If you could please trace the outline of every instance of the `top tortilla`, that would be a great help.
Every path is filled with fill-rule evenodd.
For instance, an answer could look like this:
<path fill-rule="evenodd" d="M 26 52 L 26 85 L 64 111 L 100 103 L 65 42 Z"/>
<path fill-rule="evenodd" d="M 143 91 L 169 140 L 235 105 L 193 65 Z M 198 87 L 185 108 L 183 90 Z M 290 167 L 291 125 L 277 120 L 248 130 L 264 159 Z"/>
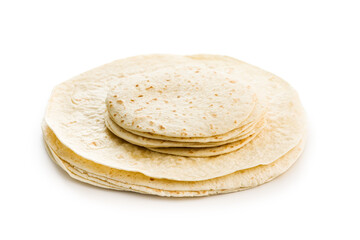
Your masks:
<path fill-rule="evenodd" d="M 131 130 L 154 133 L 160 135 L 174 137 L 208 137 L 225 133 L 242 126 L 243 121 L 250 115 L 255 104 L 255 94 L 249 85 L 243 84 L 241 80 L 234 78 L 228 74 L 200 65 L 191 64 L 159 69 L 155 71 L 138 74 L 123 78 L 110 89 L 106 101 L 108 111 L 115 123 L 126 130 Z"/>

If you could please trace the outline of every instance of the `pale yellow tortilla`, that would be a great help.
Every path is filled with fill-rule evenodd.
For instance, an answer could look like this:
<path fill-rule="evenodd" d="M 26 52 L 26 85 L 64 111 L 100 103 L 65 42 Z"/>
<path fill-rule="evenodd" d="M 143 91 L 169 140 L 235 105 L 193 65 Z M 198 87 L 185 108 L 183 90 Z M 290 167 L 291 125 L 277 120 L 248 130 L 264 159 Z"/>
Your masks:
<path fill-rule="evenodd" d="M 57 163 L 67 170 L 70 176 L 82 181 L 96 186 L 110 188 L 118 190 L 124 190 L 166 196 L 182 197 L 187 196 L 204 196 L 214 194 L 230 192 L 242 190 L 260 185 L 269 181 L 286 171 L 296 160 L 300 155 L 303 150 L 305 142 L 303 138 L 296 146 L 283 156 L 269 165 L 265 165 L 239 171 L 233 173 L 225 176 L 203 181 L 177 181 L 162 179 L 155 179 L 136 172 L 130 172 L 111 168 L 92 162 L 77 155 L 69 149 L 62 145 L 56 137 L 48 127 L 44 124 L 43 128 L 45 141 L 49 146 L 52 156 Z"/>
<path fill-rule="evenodd" d="M 123 129 L 144 132 L 148 132 L 171 137 L 209 137 L 226 133 L 240 127 L 251 113 L 256 101 L 256 96 L 253 89 L 244 81 L 224 72 L 212 69 L 201 63 L 196 64 L 191 62 L 188 64 L 178 65 L 125 77 L 112 85 L 108 92 L 106 100 L 107 109 L 113 121 Z"/>
<path fill-rule="evenodd" d="M 202 56 L 190 57 L 166 55 L 152 55 L 135 57 L 114 62 L 89 71 L 59 85 L 54 89 L 45 114 L 45 121 L 61 142 L 77 154 L 96 163 L 117 169 L 135 172 L 140 172 L 150 177 L 170 179 L 182 181 L 197 181 L 210 179 L 230 174 L 234 172 L 263 164 L 268 164 L 276 160 L 298 144 L 305 130 L 304 112 L 296 92 L 285 82 L 278 77 L 272 74 L 250 65 L 227 57 L 217 56 Z M 268 103 L 267 110 L 267 124 L 264 130 L 252 141 L 236 151 L 214 157 L 202 158 L 181 157 L 157 153 L 128 143 L 113 135 L 105 126 L 104 117 L 106 107 L 104 103 L 108 90 L 112 85 L 125 77 L 134 74 L 153 71 L 157 69 L 184 63 L 188 64 L 193 62 L 197 64 L 199 62 L 219 71 L 229 73 L 235 78 L 244 81 L 253 88 L 261 102 Z"/>

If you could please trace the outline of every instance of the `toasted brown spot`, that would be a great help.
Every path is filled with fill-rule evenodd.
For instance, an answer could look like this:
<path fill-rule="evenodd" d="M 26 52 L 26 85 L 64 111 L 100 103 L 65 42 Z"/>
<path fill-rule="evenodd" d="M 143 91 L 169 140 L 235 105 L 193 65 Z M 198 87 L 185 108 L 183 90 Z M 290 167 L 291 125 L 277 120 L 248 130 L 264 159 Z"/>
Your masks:
<path fill-rule="evenodd" d="M 119 97 L 117 95 L 113 95 L 114 99 L 115 98 Z"/>
<path fill-rule="evenodd" d="M 154 181 L 155 179 L 154 178 L 150 178 L 150 181 Z"/>
<path fill-rule="evenodd" d="M 152 127 L 154 124 L 154 123 L 155 122 L 151 121 L 149 122 Z"/>
<path fill-rule="evenodd" d="M 166 103 L 168 103 L 168 101 L 166 100 L 163 101 Z"/>
<path fill-rule="evenodd" d="M 123 101 L 121 100 L 117 100 L 117 103 L 122 104 L 123 104 Z"/>
<path fill-rule="evenodd" d="M 176 110 L 173 110 L 173 112 L 176 112 Z"/>
<path fill-rule="evenodd" d="M 206 120 L 206 117 L 204 116 L 205 117 L 201 117 Z"/>
<path fill-rule="evenodd" d="M 147 88 L 144 90 L 149 90 L 153 88 L 153 86 L 151 86 Z"/>
<path fill-rule="evenodd" d="M 218 96 L 218 94 L 213 94 L 216 96 Z"/>
<path fill-rule="evenodd" d="M 97 143 L 96 142 L 92 142 L 90 143 L 94 146 L 97 146 Z"/>
<path fill-rule="evenodd" d="M 143 97 L 143 95 L 139 95 L 138 97 Z"/>
<path fill-rule="evenodd" d="M 113 114 L 114 117 L 118 116 L 116 115 L 118 114 Z"/>
<path fill-rule="evenodd" d="M 214 117 L 217 117 L 217 114 L 214 113 L 210 114 Z"/>
<path fill-rule="evenodd" d="M 139 87 L 139 84 L 136 84 L 136 87 Z"/>
<path fill-rule="evenodd" d="M 165 127 L 161 125 L 158 127 L 161 129 L 165 129 Z"/>
<path fill-rule="evenodd" d="M 158 99 L 156 98 L 152 99 L 152 100 L 156 101 Z"/>
<path fill-rule="evenodd" d="M 134 102 L 134 100 L 132 99 L 129 101 Z"/>
<path fill-rule="evenodd" d="M 109 103 L 112 103 L 112 101 L 109 101 Z"/>
<path fill-rule="evenodd" d="M 180 98 L 180 96 L 177 96 L 177 98 Z"/>
<path fill-rule="evenodd" d="M 133 120 L 131 125 L 134 126 L 134 122 Z"/>
<path fill-rule="evenodd" d="M 121 120 L 121 123 L 125 122 L 123 121 L 125 120 Z"/>
<path fill-rule="evenodd" d="M 214 105 L 212 104 L 209 106 L 212 107 Z"/>

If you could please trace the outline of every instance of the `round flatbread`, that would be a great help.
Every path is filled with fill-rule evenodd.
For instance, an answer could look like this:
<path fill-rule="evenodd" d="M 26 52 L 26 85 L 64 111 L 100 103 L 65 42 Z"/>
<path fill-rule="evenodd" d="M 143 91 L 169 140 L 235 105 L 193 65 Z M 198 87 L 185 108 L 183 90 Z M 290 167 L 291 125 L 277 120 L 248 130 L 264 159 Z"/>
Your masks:
<path fill-rule="evenodd" d="M 259 165 L 272 163 L 298 144 L 304 133 L 305 129 L 304 112 L 296 92 L 284 81 L 277 76 L 245 63 L 227 57 L 202 55 L 193 57 L 164 55 L 149 55 L 120 60 L 89 71 L 59 85 L 54 89 L 49 101 L 45 117 L 46 123 L 63 145 L 69 148 L 78 155 L 96 163 L 116 169 L 142 173 L 150 177 L 161 178 L 183 181 L 199 181 L 227 175 L 240 170 L 254 167 Z M 174 66 L 179 64 L 204 64 L 208 67 L 220 72 L 225 72 L 246 85 L 250 85 L 261 102 L 267 102 L 267 124 L 263 131 L 254 139 L 243 147 L 233 152 L 213 157 L 203 158 L 181 157 L 154 152 L 128 143 L 113 135 L 106 127 L 104 117 L 106 110 L 105 99 L 110 88 L 115 84 L 131 75 L 155 71 L 162 68 Z"/>
<path fill-rule="evenodd" d="M 305 140 L 303 139 L 292 149 L 281 157 L 272 163 L 243 170 L 221 177 L 208 180 L 191 182 L 187 181 L 175 181 L 163 179 L 155 179 L 136 172 L 130 172 L 111 168 L 92 162 L 77 155 L 61 143 L 45 124 L 43 127 L 45 141 L 49 148 L 50 154 L 54 161 L 67 171 L 70 176 L 76 179 L 96 186 L 119 190 L 135 191 L 141 193 L 153 194 L 162 196 L 183 197 L 203 196 L 238 191 L 254 187 L 270 181 L 284 172 L 298 159 L 304 148 Z"/>
<path fill-rule="evenodd" d="M 155 133 L 159 135 L 174 137 L 208 137 L 226 133 L 240 127 L 253 110 L 255 103 L 255 95 L 250 86 L 228 74 L 197 64 L 175 66 L 126 77 L 122 78 L 110 88 L 106 101 L 108 111 L 115 123 L 126 130 Z"/>

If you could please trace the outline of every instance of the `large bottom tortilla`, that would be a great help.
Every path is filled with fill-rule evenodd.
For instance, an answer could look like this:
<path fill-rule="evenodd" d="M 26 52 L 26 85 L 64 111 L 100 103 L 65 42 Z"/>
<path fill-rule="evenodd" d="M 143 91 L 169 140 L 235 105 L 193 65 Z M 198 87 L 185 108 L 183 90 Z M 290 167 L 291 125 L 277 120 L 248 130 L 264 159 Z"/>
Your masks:
<path fill-rule="evenodd" d="M 62 143 L 78 155 L 102 165 L 131 172 L 140 172 L 148 176 L 179 181 L 201 181 L 226 175 L 263 164 L 269 164 L 278 159 L 297 145 L 305 132 L 305 115 L 299 99 L 295 91 L 284 81 L 272 74 L 240 61 L 220 56 L 189 56 L 152 55 L 150 56 L 141 56 L 117 61 L 89 71 L 59 85 L 55 88 L 49 102 L 44 119 L 47 124 Z M 140 73 L 149 72 L 169 66 L 176 66 L 179 62 L 194 64 L 204 64 L 208 67 L 227 73 L 254 87 L 261 102 L 266 103 L 266 116 L 267 124 L 261 133 L 249 143 L 234 152 L 212 157 L 187 157 L 158 153 L 129 143 L 113 135 L 106 127 L 104 121 L 104 115 L 106 111 L 105 101 L 109 88 L 120 81 L 126 81 L 127 77 Z M 68 155 L 60 150 L 59 156 Z"/>
<path fill-rule="evenodd" d="M 44 127 L 44 139 L 49 148 L 50 155 L 70 176 L 80 181 L 100 187 L 118 190 L 130 191 L 161 196 L 178 197 L 187 197 L 204 196 L 239 191 L 258 186 L 267 182 L 278 176 L 287 170 L 298 158 L 303 150 L 305 142 L 303 138 L 294 148 L 277 160 L 270 164 L 266 165 L 262 165 L 247 169 L 238 171 L 228 175 L 207 180 L 199 181 L 176 181 L 164 179 L 155 179 L 136 172 L 130 172 L 112 168 L 92 162 L 79 156 L 73 152 L 69 158 L 65 159 L 58 155 L 57 152 L 59 145 L 53 143 L 58 140 L 48 127 Z M 61 144 L 62 151 L 71 151 Z"/>

